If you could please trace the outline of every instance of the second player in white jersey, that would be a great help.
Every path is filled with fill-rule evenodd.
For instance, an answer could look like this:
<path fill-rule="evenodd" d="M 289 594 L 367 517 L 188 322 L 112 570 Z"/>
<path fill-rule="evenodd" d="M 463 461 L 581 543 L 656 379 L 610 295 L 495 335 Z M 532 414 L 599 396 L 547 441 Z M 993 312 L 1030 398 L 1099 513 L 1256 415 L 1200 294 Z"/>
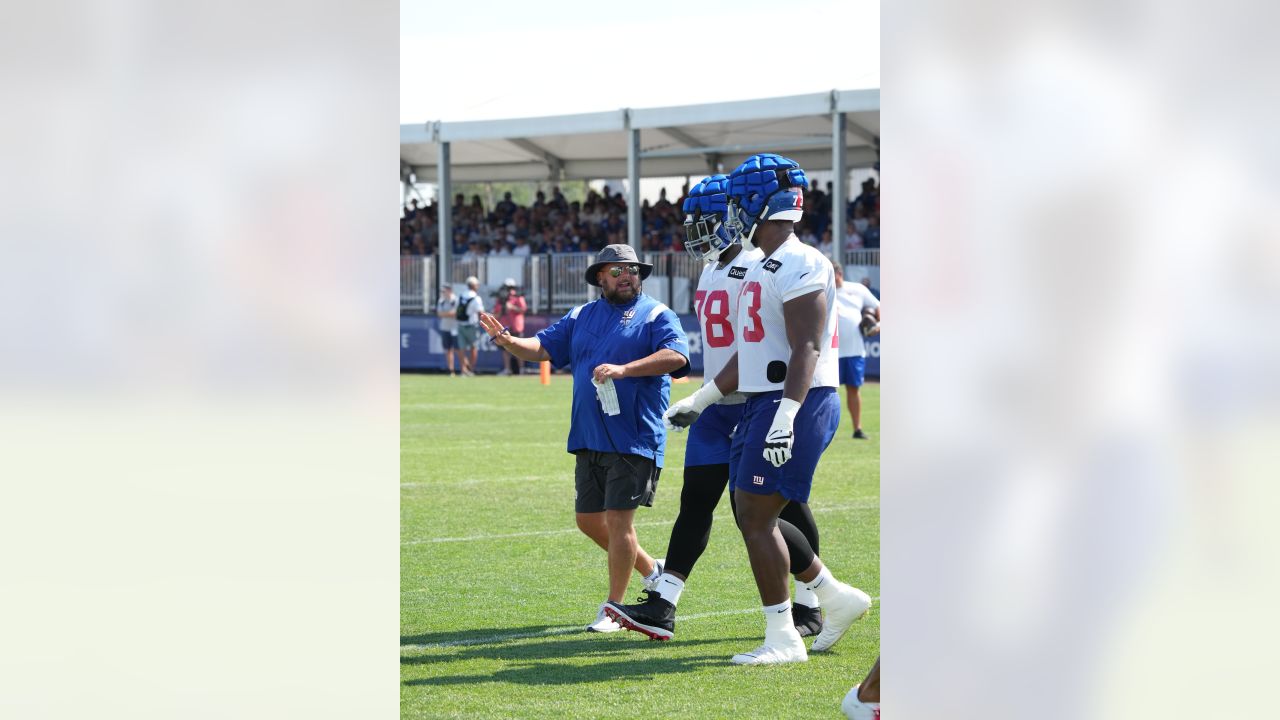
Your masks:
<path fill-rule="evenodd" d="M 869 290 L 860 283 L 844 282 L 837 292 L 837 302 L 839 314 L 840 357 L 865 357 L 866 351 L 860 327 L 864 312 L 873 311 L 879 307 L 879 302 Z"/>
<path fill-rule="evenodd" d="M 725 232 L 723 222 L 727 204 L 725 175 L 712 175 L 695 185 L 684 200 L 686 248 L 694 258 L 706 261 L 695 296 L 698 321 L 702 332 L 705 384 L 694 393 L 708 401 L 689 413 L 673 413 L 666 418 L 672 428 L 689 427 L 679 511 L 672 528 L 662 573 L 640 603 L 625 605 L 612 603 L 604 611 L 621 626 L 662 641 L 674 637 L 675 610 L 690 575 L 709 542 L 715 510 L 730 479 L 735 459 L 733 451 L 737 429 L 749 401 L 734 390 L 723 397 L 713 379 L 733 361 L 737 335 L 734 330 L 739 291 L 749 268 L 764 259 L 762 250 L 746 250 Z M 819 596 L 804 585 L 825 567 L 817 556 L 818 530 L 807 504 L 798 501 L 781 509 L 776 525 L 788 552 L 797 584 L 797 602 L 792 608 L 790 620 L 800 636 L 820 634 L 825 628 Z M 837 604 L 827 611 L 840 615 L 840 598 L 833 596 Z M 693 401 L 684 398 L 686 408 Z"/>
<path fill-rule="evenodd" d="M 703 356 L 703 370 L 705 382 L 712 382 L 736 351 L 737 336 L 734 326 L 736 321 L 740 293 L 748 272 L 763 260 L 763 253 L 758 249 L 739 251 L 726 266 L 716 261 L 708 263 L 702 271 L 695 296 L 695 309 L 702 332 Z"/>
<path fill-rule="evenodd" d="M 834 272 L 829 260 L 816 249 L 804 244 L 793 234 L 766 259 L 753 265 L 746 274 L 738 301 L 735 331 L 738 335 L 738 391 L 757 393 L 782 389 L 792 351 L 787 335 L 783 306 L 787 301 L 817 291 L 825 292 L 827 317 L 821 342 L 819 358 L 810 387 L 836 387 L 839 381 L 838 366 L 839 337 Z"/>

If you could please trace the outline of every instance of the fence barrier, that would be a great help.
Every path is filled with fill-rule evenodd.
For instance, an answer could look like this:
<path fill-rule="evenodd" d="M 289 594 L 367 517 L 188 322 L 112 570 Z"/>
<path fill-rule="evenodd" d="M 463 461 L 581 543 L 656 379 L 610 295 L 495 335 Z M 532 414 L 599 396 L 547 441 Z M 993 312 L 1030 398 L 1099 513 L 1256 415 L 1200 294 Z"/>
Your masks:
<path fill-rule="evenodd" d="M 481 286 L 481 293 L 487 298 L 507 279 L 512 279 L 524 291 L 530 313 L 561 314 L 598 296 L 599 290 L 585 282 L 585 272 L 595 258 L 595 253 L 558 253 L 523 256 L 499 256 L 461 257 L 454 259 L 446 280 L 460 290 L 468 277 L 476 276 Z M 694 313 L 694 291 L 704 263 L 683 252 L 642 252 L 642 261 L 653 265 L 652 275 L 644 281 L 644 291 L 663 302 L 679 314 Z M 406 315 L 429 313 L 437 300 L 436 274 L 433 256 L 401 256 L 401 313 Z M 852 249 L 845 253 L 845 275 L 848 280 L 856 282 L 866 276 L 877 288 L 879 284 L 879 249 Z"/>
<path fill-rule="evenodd" d="M 400 366 L 402 371 L 440 371 L 447 367 L 438 317 L 405 315 L 400 318 Z M 689 357 L 692 375 L 702 374 L 703 349 L 702 336 L 696 317 L 691 314 L 680 314 L 680 321 L 688 339 Z M 496 372 L 501 368 L 505 352 L 492 343 L 487 334 L 482 332 L 479 336 L 478 349 L 478 369 L 483 372 Z M 866 340 L 867 357 L 865 371 L 866 376 L 876 378 L 880 376 L 880 336 Z M 534 314 L 526 317 L 526 335 L 532 335 L 559 319 L 559 315 Z M 537 364 L 526 363 L 525 372 L 535 375 L 538 371 Z"/>

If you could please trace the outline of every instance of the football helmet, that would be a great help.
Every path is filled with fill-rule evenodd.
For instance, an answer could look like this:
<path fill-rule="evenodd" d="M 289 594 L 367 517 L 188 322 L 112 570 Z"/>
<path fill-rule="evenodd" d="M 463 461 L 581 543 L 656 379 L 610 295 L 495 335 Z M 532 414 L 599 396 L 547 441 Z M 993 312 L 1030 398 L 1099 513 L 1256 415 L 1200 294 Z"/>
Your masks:
<path fill-rule="evenodd" d="M 718 173 L 703 179 L 692 188 L 683 203 L 682 208 L 686 214 L 684 225 L 686 234 L 685 249 L 695 258 L 706 261 L 717 260 L 721 252 L 737 242 L 736 238 L 730 236 L 724 222 L 727 205 L 726 191 L 729 178 Z"/>
<path fill-rule="evenodd" d="M 746 249 L 754 249 L 753 236 L 760 222 L 778 220 L 797 222 L 803 216 L 803 192 L 808 183 L 804 172 L 794 160 L 772 153 L 759 153 L 748 158 L 729 175 L 727 193 L 728 197 L 725 224 L 728 233 L 736 240 L 741 241 Z"/>

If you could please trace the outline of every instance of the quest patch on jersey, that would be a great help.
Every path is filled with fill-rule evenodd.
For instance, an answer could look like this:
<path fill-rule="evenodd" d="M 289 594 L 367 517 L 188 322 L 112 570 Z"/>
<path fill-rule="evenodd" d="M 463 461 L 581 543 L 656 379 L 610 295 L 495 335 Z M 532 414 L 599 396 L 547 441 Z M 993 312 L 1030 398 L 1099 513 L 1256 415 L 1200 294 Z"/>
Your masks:
<path fill-rule="evenodd" d="M 728 276 L 729 278 L 738 279 L 744 279 L 747 272 L 747 267 L 734 266 L 729 269 Z"/>
<path fill-rule="evenodd" d="M 779 268 L 781 267 L 782 263 L 775 259 L 770 259 L 765 261 L 764 265 L 764 269 L 771 272 L 776 273 Z"/>

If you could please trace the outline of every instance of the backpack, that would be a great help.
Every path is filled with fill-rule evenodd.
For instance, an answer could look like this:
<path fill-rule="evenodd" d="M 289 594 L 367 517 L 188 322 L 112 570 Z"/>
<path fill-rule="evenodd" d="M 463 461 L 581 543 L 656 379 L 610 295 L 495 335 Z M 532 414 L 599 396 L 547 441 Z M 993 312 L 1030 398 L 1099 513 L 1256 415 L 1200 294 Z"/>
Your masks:
<path fill-rule="evenodd" d="M 455 312 L 456 319 L 463 322 L 467 322 L 469 314 L 468 309 L 471 302 L 476 298 L 472 296 L 459 304 Z"/>

